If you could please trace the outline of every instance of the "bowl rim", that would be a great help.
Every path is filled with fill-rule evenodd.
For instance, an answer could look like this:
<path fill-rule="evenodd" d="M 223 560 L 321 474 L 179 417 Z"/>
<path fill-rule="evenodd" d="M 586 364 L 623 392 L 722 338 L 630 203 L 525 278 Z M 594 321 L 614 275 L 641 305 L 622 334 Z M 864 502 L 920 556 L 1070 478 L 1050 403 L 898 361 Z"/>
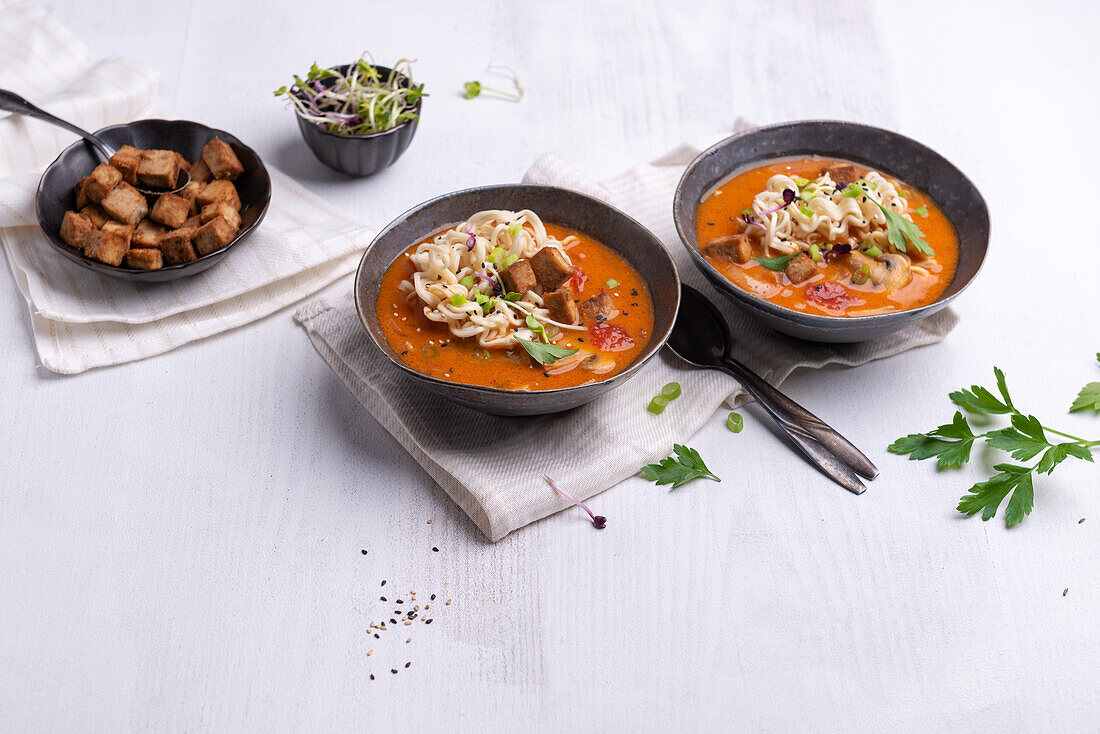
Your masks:
<path fill-rule="evenodd" d="M 624 381 L 635 374 L 663 348 L 674 328 L 680 305 L 681 282 L 674 258 L 658 237 L 634 218 L 609 203 L 584 193 L 558 186 L 519 183 L 515 184 L 494 184 L 457 190 L 431 198 L 405 211 L 380 230 L 365 251 L 356 272 L 353 284 L 353 298 L 360 321 L 375 347 L 393 364 L 415 379 L 422 380 L 433 386 L 452 389 L 457 388 L 486 395 L 513 396 L 527 394 L 539 396 L 568 394 L 603 386 L 607 390 L 609 385 Z M 373 249 L 383 237 L 414 214 L 453 197 L 479 192 L 489 192 L 519 188 L 533 190 L 552 190 L 563 191 L 610 210 L 636 225 L 651 236 L 653 245 L 658 246 L 671 270 L 676 293 L 668 326 L 662 334 L 653 334 L 645 350 L 625 369 L 606 379 L 593 383 L 541 390 L 510 389 L 444 380 L 416 370 L 395 357 L 387 344 L 381 344 L 368 323 L 369 315 L 364 313 L 361 284 L 366 276 L 367 259 Z M 386 271 L 393 265 L 395 258 L 386 265 Z"/>
<path fill-rule="evenodd" d="M 305 125 L 318 132 L 332 138 L 344 140 L 367 140 L 386 136 L 411 125 L 419 123 L 422 110 L 423 94 L 417 100 L 414 108 L 417 118 L 412 120 L 406 120 L 387 130 L 372 133 L 349 135 L 335 133 L 324 128 L 318 123 L 305 119 L 297 107 L 292 105 L 293 111 L 299 123 Z M 345 69 L 350 68 L 351 64 L 339 64 L 325 68 L 329 70 Z M 375 69 L 391 72 L 396 71 L 392 68 L 372 63 Z M 398 75 L 411 83 L 413 78 L 397 70 Z M 300 92 L 294 96 L 300 96 Z"/>
<path fill-rule="evenodd" d="M 912 309 L 860 316 L 831 316 L 807 313 L 784 307 L 740 288 L 706 260 L 699 249 L 691 245 L 686 227 L 679 214 L 686 184 L 690 176 L 706 157 L 715 151 L 748 136 L 774 130 L 824 124 L 884 133 L 908 141 L 940 159 L 949 166 L 974 190 L 993 231 L 988 204 L 981 192 L 971 179 L 943 155 L 911 137 L 884 128 L 848 121 L 816 118 L 783 122 L 755 127 L 735 133 L 715 143 L 700 153 L 688 164 L 677 185 L 673 199 L 673 217 L 678 237 L 694 263 L 711 282 L 724 284 L 721 290 L 748 306 L 785 320 L 797 319 L 800 325 L 808 327 L 834 327 L 842 325 L 856 326 L 896 318 L 919 318 L 922 313 L 940 310 L 965 291 L 980 273 L 986 261 L 991 237 L 987 236 L 985 250 L 973 274 L 953 293 L 939 297 L 933 302 Z M 759 165 L 771 160 L 781 160 L 783 156 L 760 157 L 744 167 Z M 724 180 L 734 175 L 732 171 L 725 174 Z M 955 221 L 948 220 L 957 232 Z"/>
<path fill-rule="evenodd" d="M 193 125 L 206 130 L 219 137 L 228 136 L 255 158 L 266 182 L 266 192 L 255 220 L 236 234 L 233 240 L 223 247 L 185 263 L 164 266 L 153 270 L 113 266 L 86 258 L 67 246 L 58 243 L 46 225 L 41 206 L 41 189 L 48 173 L 70 149 L 87 143 L 80 138 L 64 148 L 44 170 L 36 187 L 35 196 L 36 217 L 40 228 L 52 246 L 69 260 L 95 272 L 108 275 L 124 273 L 139 280 L 149 277 L 148 282 L 172 282 L 150 275 L 189 269 L 197 264 L 220 258 L 258 227 L 264 218 L 270 205 L 272 190 L 270 175 L 261 157 L 249 146 L 243 143 L 233 134 L 195 121 L 179 119 L 171 120 L 160 118 L 143 118 L 125 123 L 121 123 L 104 127 L 93 132 L 98 136 L 104 132 L 145 122 Z"/>

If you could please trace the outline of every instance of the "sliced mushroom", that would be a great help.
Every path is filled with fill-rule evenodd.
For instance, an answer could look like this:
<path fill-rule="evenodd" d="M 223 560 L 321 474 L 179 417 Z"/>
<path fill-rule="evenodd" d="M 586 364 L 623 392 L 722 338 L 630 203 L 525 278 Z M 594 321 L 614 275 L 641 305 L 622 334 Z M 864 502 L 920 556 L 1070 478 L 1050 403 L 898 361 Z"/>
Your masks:
<path fill-rule="evenodd" d="M 886 273 L 881 281 L 876 281 L 876 285 L 881 284 L 889 292 L 897 290 L 908 284 L 911 278 L 910 265 L 909 260 L 905 256 L 893 253 L 888 253 L 881 256 L 879 262 Z"/>

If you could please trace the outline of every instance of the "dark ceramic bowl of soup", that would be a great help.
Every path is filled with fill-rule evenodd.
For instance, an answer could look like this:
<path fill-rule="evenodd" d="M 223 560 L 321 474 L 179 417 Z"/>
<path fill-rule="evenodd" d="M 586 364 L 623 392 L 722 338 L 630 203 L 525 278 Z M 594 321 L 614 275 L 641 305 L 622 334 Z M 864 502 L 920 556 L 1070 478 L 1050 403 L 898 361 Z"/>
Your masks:
<path fill-rule="evenodd" d="M 629 380 L 665 344 L 675 321 L 679 300 L 679 278 L 671 255 L 654 235 L 632 218 L 598 199 L 561 188 L 531 185 L 500 185 L 458 191 L 428 201 L 403 214 L 379 233 L 364 255 L 355 278 L 354 297 L 360 318 L 377 349 L 403 374 L 426 389 L 469 408 L 496 415 L 538 415 L 568 410 L 593 400 Z M 504 255 L 511 238 L 529 237 L 532 244 L 537 234 L 568 255 L 569 268 L 546 287 L 513 285 L 525 259 L 537 264 L 540 255 L 517 258 Z M 526 209 L 538 216 L 544 230 L 525 216 L 515 222 L 490 220 L 478 230 L 460 228 L 477 212 L 523 213 Z M 478 278 L 452 264 L 454 275 L 425 272 L 428 251 L 441 254 L 433 263 L 473 258 Z M 549 364 L 539 363 L 534 354 L 545 360 L 546 339 L 563 354 Z M 544 334 L 532 333 L 521 316 L 528 311 Z M 557 299 L 576 321 L 549 309 L 551 299 Z M 443 289 L 444 299 L 420 295 L 429 288 Z M 425 312 L 440 320 L 448 313 L 457 321 L 433 321 Z M 595 302 L 606 302 L 603 312 L 596 312 Z M 480 234 L 504 239 L 490 241 Z"/>
<path fill-rule="evenodd" d="M 676 229 L 694 264 L 710 283 L 749 315 L 786 334 L 816 342 L 858 342 L 886 336 L 943 309 L 967 287 L 980 270 L 988 247 L 990 222 L 987 204 L 973 183 L 947 159 L 917 141 L 887 130 L 847 122 L 803 121 L 757 128 L 729 137 L 700 154 L 685 171 L 673 199 Z"/>

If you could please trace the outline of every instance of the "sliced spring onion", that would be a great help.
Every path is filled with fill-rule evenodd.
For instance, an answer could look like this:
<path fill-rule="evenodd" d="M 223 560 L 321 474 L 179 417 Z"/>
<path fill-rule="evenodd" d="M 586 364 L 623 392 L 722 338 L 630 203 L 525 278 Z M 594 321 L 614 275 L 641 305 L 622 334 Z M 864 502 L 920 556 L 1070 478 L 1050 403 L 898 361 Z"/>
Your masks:
<path fill-rule="evenodd" d="M 422 347 L 422 353 L 425 358 L 430 359 L 434 359 L 438 354 L 438 350 L 433 344 L 427 344 Z"/>
<path fill-rule="evenodd" d="M 480 360 L 487 360 L 491 359 L 491 353 L 487 349 L 481 348 L 476 348 L 474 352 L 475 357 Z"/>
<path fill-rule="evenodd" d="M 661 396 L 670 401 L 675 399 L 681 395 L 681 387 L 679 383 L 675 382 L 671 382 L 661 387 Z"/>
<path fill-rule="evenodd" d="M 802 177 L 795 176 L 791 179 L 801 188 L 802 188 L 810 184 L 812 182 L 810 180 Z"/>
<path fill-rule="evenodd" d="M 509 292 L 505 294 L 504 299 L 509 302 L 516 302 L 522 299 L 522 294 L 515 292 Z"/>
<path fill-rule="evenodd" d="M 620 284 L 614 279 L 608 279 L 606 282 L 606 286 L 609 288 L 614 288 L 618 286 Z"/>
<path fill-rule="evenodd" d="M 519 259 L 518 255 L 513 253 L 506 256 L 502 262 L 502 266 L 506 268 L 510 266 L 515 263 Z"/>
<path fill-rule="evenodd" d="M 739 433 L 742 431 L 744 424 L 743 418 L 738 412 L 730 412 L 727 417 L 726 426 L 732 433 Z"/>
<path fill-rule="evenodd" d="M 459 284 L 462 285 L 468 289 L 470 289 L 474 286 L 475 279 L 473 275 L 468 275 L 463 278 L 459 280 Z"/>
<path fill-rule="evenodd" d="M 464 294 L 456 294 L 451 296 L 450 300 L 451 304 L 457 307 L 464 306 L 468 300 Z"/>
<path fill-rule="evenodd" d="M 815 244 L 811 244 L 809 249 L 809 253 L 811 258 L 814 262 L 821 262 L 822 258 L 821 252 L 819 246 Z"/>
<path fill-rule="evenodd" d="M 867 282 L 870 276 L 870 269 L 868 265 L 864 264 L 852 275 L 851 282 L 854 284 L 861 285 Z"/>
<path fill-rule="evenodd" d="M 668 402 L 666 399 L 660 396 L 655 396 L 650 402 L 647 408 L 648 411 L 654 414 L 661 414 L 667 406 Z"/>
<path fill-rule="evenodd" d="M 813 211 L 809 207 L 804 205 L 800 205 L 799 210 L 803 215 L 809 218 L 813 218 Z"/>
<path fill-rule="evenodd" d="M 921 217 L 928 217 L 928 208 L 925 206 L 921 206 L 914 211 Z"/>
<path fill-rule="evenodd" d="M 499 263 L 504 256 L 506 252 L 502 249 L 504 248 L 496 247 L 489 253 L 489 260 L 495 264 Z"/>
<path fill-rule="evenodd" d="M 864 250 L 867 256 L 873 259 L 877 259 L 883 255 L 882 250 L 877 246 L 873 245 Z"/>

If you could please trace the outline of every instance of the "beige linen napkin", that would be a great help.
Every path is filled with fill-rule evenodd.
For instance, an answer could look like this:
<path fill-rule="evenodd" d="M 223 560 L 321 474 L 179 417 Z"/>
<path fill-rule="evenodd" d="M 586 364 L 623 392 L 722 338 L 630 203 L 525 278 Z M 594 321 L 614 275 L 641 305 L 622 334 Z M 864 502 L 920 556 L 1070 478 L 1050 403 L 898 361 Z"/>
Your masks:
<path fill-rule="evenodd" d="M 148 357 L 253 321 L 308 296 L 351 270 L 374 233 L 306 191 L 277 170 L 270 169 L 273 191 L 272 202 L 264 222 L 218 265 L 198 275 L 171 283 L 139 285 L 89 272 L 55 253 L 38 228 L 34 212 L 34 195 L 41 172 L 76 136 L 41 121 L 10 115 L 0 118 L 0 240 L 14 278 L 29 307 L 34 343 L 42 365 L 53 372 L 73 373 Z M 119 57 L 93 61 L 84 45 L 44 11 L 31 3 L 0 1 L 0 88 L 11 89 L 59 116 L 90 130 L 151 115 L 158 75 Z"/>
<path fill-rule="evenodd" d="M 350 294 L 334 300 L 320 299 L 301 308 L 296 315 L 319 352 L 364 407 L 412 454 L 492 542 L 516 529 L 569 506 L 542 478 L 550 474 L 570 493 L 584 500 L 639 472 L 639 467 L 669 455 L 673 443 L 687 441 L 721 405 L 733 407 L 746 398 L 737 381 L 720 372 L 691 369 L 664 350 L 625 384 L 593 402 L 564 414 L 519 419 L 490 417 L 447 403 L 400 374 L 372 344 L 357 317 Z M 672 252 L 683 280 L 711 297 L 727 318 L 737 346 L 737 356 L 777 385 L 799 367 L 815 368 L 830 364 L 857 365 L 942 340 L 958 320 L 949 308 L 903 331 L 877 341 L 854 345 L 811 344 L 784 337 L 747 318 L 703 281 L 677 237 L 672 220 L 672 195 L 684 167 L 713 140 L 702 144 L 681 146 L 667 155 L 600 184 L 590 183 L 553 154 L 540 157 L 525 175 L 524 182 L 555 185 L 582 191 L 612 203 L 648 226 Z M 659 417 L 645 411 L 650 398 L 669 381 L 679 382 L 692 410 L 668 410 Z M 602 451 L 585 455 L 559 451 L 560 445 L 599 445 Z M 464 430 L 473 420 L 480 428 L 475 433 Z"/>

